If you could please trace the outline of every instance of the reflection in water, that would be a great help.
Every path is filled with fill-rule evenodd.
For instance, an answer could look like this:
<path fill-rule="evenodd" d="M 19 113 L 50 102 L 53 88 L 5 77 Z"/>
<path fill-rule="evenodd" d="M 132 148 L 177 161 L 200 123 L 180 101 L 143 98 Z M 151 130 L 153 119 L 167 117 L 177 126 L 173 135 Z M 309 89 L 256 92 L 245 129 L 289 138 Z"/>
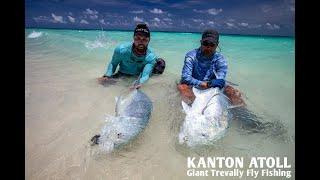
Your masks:
<path fill-rule="evenodd" d="M 264 119 L 256 114 L 245 107 L 237 107 L 239 108 L 234 108 L 229 110 L 229 112 L 231 112 L 233 118 L 234 124 L 233 126 L 239 130 L 240 132 L 248 134 L 259 133 L 265 134 L 271 137 L 275 137 L 283 139 L 285 138 L 287 132 L 284 125 L 278 120 L 270 121 L 269 119 L 269 122 Z"/>
<path fill-rule="evenodd" d="M 270 122 L 263 122 L 263 118 L 259 116 L 256 115 L 256 114 L 245 107 L 237 107 L 239 108 L 234 108 L 229 110 L 232 114 L 234 119 L 241 130 L 246 131 L 250 134 L 251 133 L 265 133 L 269 130 L 275 128 L 275 127 L 277 124 Z"/>

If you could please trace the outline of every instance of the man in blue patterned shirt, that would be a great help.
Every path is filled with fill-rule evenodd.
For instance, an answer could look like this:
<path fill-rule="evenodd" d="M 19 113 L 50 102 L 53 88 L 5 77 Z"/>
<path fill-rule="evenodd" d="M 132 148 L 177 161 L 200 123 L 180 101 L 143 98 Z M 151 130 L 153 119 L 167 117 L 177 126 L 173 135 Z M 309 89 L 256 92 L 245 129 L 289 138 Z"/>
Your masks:
<path fill-rule="evenodd" d="M 191 87 L 193 86 L 199 89 L 205 89 L 213 87 L 219 87 L 220 89 L 224 88 L 225 84 L 225 80 L 228 68 L 227 61 L 224 56 L 220 53 L 215 51 L 219 43 L 219 34 L 216 30 L 208 29 L 203 32 L 201 41 L 201 46 L 188 52 L 185 57 L 184 65 L 182 71 L 181 81 L 178 87 L 183 99 L 186 103 L 191 104 L 195 97 L 192 91 Z M 231 94 L 236 90 L 229 85 L 227 89 L 227 96 Z"/>

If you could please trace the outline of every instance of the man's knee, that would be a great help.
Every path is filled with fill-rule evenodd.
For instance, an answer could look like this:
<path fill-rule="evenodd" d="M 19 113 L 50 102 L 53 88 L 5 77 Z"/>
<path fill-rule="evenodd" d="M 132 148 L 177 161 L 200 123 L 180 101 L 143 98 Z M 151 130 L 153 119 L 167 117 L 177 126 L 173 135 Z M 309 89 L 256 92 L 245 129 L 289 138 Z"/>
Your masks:
<path fill-rule="evenodd" d="M 166 65 L 165 61 L 161 58 L 158 58 L 156 63 L 153 69 L 153 73 L 156 74 L 162 74 L 164 72 Z"/>
<path fill-rule="evenodd" d="M 186 84 L 180 83 L 182 84 L 178 84 L 177 87 L 180 92 L 188 89 L 192 89 Z"/>
<path fill-rule="evenodd" d="M 243 99 L 242 98 L 242 93 L 240 91 L 236 89 L 231 86 L 227 85 L 224 89 L 224 94 L 226 94 L 226 95 L 230 100 L 232 105 L 245 105 L 245 103 Z"/>

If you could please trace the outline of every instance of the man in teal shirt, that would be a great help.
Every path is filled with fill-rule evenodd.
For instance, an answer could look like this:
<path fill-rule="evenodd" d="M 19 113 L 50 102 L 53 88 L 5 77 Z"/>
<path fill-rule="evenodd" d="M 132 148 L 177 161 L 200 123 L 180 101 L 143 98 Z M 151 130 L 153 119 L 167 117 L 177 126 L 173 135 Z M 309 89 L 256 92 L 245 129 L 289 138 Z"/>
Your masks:
<path fill-rule="evenodd" d="M 142 84 L 146 82 L 149 78 L 152 73 L 161 74 L 163 73 L 165 66 L 165 61 L 162 59 L 157 57 L 148 45 L 150 40 L 150 33 L 149 29 L 146 24 L 138 24 L 134 31 L 134 42 L 122 44 L 116 47 L 111 61 L 107 67 L 105 73 L 102 77 L 98 78 L 99 83 L 103 84 L 108 83 L 108 80 L 122 76 L 130 76 L 139 75 L 139 78 L 135 84 L 132 88 L 140 88 Z M 115 72 L 119 64 L 119 70 L 116 74 Z"/>

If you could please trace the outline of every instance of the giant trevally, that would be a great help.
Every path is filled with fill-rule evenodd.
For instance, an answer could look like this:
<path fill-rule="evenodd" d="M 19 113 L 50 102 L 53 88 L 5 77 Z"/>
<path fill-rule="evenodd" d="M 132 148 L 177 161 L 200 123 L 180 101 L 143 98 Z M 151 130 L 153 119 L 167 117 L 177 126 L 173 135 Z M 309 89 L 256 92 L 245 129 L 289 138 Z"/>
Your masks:
<path fill-rule="evenodd" d="M 211 88 L 203 90 L 200 90 L 194 87 L 193 86 L 192 90 L 195 96 L 195 99 L 191 106 L 182 101 L 182 105 L 186 116 L 184 121 L 180 129 L 179 138 L 179 144 L 185 144 L 190 147 L 193 147 L 199 145 L 206 145 L 211 143 L 221 138 L 225 135 L 231 119 L 231 115 L 227 112 L 230 104 L 228 99 L 219 88 Z"/>
<path fill-rule="evenodd" d="M 141 90 L 135 89 L 125 96 L 121 96 L 116 99 L 116 115 L 112 116 L 106 117 L 106 122 L 99 135 L 95 135 L 91 140 L 93 144 L 99 144 L 102 151 L 111 152 L 115 148 L 127 143 L 138 135 L 145 128 L 149 121 L 151 115 L 152 109 L 152 103 L 149 97 L 144 93 Z"/>

